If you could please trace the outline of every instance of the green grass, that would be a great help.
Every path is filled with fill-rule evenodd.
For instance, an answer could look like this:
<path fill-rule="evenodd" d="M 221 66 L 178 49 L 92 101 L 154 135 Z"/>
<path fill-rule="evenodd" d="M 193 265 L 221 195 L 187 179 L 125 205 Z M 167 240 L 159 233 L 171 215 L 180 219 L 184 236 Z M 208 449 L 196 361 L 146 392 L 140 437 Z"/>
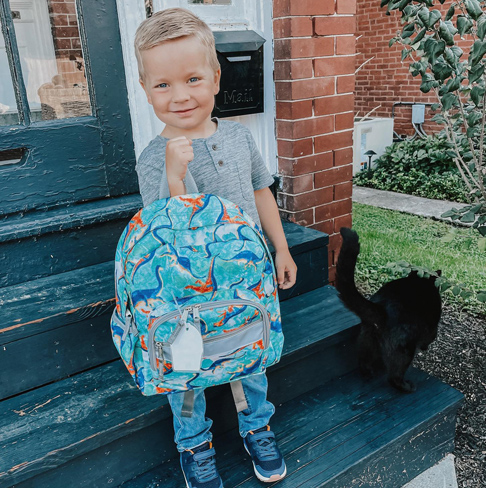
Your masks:
<path fill-rule="evenodd" d="M 480 250 L 478 246 L 480 235 L 474 229 L 458 228 L 456 237 L 450 242 L 446 242 L 442 239 L 451 231 L 451 225 L 429 219 L 355 203 L 353 207 L 353 227 L 360 236 L 361 250 L 356 271 L 356 281 L 369 293 L 376 291 L 383 283 L 397 277 L 387 267 L 388 263 L 402 261 L 434 271 L 440 269 L 447 280 L 457 284 L 461 283 L 472 291 L 486 290 L 486 252 Z M 473 298 L 466 299 L 453 295 L 450 290 L 443 294 L 444 302 L 457 308 L 462 308 L 476 314 L 486 314 L 486 305 Z"/>

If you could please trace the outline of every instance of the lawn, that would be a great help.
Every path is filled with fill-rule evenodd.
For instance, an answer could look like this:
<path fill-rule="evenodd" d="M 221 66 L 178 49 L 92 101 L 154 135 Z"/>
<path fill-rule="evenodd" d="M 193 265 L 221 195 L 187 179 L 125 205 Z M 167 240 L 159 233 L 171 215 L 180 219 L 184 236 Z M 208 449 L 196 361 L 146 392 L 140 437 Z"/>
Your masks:
<path fill-rule="evenodd" d="M 356 281 L 369 293 L 376 291 L 380 285 L 394 277 L 386 265 L 392 262 L 405 261 L 413 265 L 424 267 L 432 271 L 440 269 L 444 277 L 456 284 L 462 283 L 467 288 L 475 291 L 486 290 L 486 252 L 479 248 L 480 235 L 471 228 L 457 228 L 457 233 L 452 242 L 448 242 L 446 237 L 452 228 L 450 224 L 416 216 L 355 203 L 353 207 L 353 227 L 360 236 L 361 250 L 356 271 Z M 453 295 L 450 290 L 443 294 L 444 303 L 479 315 L 486 314 L 486 305 L 473 298 L 464 299 Z"/>

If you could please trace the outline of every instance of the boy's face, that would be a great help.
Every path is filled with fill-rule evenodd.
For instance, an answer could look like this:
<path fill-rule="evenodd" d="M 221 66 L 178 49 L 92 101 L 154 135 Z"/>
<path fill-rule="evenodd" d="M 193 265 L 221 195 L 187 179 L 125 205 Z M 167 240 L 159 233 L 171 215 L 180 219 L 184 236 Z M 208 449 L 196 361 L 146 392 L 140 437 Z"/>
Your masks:
<path fill-rule="evenodd" d="M 210 117 L 214 104 L 214 97 L 219 91 L 220 70 L 215 72 L 211 67 L 207 59 L 206 50 L 194 36 L 190 36 L 166 42 L 142 52 L 145 79 L 140 82 L 146 93 L 149 102 L 152 106 L 157 117 L 166 124 L 165 132 L 171 137 L 181 135 L 205 137 L 205 131 L 211 123 Z"/>

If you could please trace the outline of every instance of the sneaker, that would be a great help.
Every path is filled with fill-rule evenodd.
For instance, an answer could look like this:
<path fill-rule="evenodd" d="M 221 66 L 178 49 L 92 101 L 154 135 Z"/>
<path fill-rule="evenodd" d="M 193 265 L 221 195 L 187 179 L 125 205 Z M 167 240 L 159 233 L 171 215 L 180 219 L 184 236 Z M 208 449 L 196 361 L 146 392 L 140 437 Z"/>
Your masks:
<path fill-rule="evenodd" d="M 223 484 L 217 469 L 215 459 L 215 451 L 210 442 L 207 442 L 202 445 L 190 450 L 183 451 L 180 456 L 181 465 L 187 488 L 223 488 Z"/>
<path fill-rule="evenodd" d="M 276 443 L 275 436 L 268 425 L 255 431 L 250 431 L 244 439 L 244 446 L 248 453 L 251 457 L 255 473 L 259 480 L 265 482 L 274 482 L 280 480 L 286 476 L 287 472 L 285 463 Z"/>

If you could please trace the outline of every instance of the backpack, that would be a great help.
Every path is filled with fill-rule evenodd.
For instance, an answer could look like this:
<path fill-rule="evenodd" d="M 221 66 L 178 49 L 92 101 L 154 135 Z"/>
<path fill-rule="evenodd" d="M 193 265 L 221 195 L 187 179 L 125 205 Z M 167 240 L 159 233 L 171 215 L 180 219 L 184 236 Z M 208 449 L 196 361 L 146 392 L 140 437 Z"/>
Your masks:
<path fill-rule="evenodd" d="M 230 382 L 239 412 L 246 406 L 242 389 L 236 382 L 246 376 L 262 373 L 269 366 L 279 361 L 283 345 L 283 341 L 275 271 L 270 253 L 260 229 L 244 211 L 229 201 L 211 194 L 190 194 L 155 201 L 137 213 L 127 225 L 118 242 L 115 259 L 116 306 L 111 317 L 111 330 L 114 343 L 126 367 L 143 395 L 165 394 L 186 391 L 184 415 L 191 416 L 193 390 Z"/>

